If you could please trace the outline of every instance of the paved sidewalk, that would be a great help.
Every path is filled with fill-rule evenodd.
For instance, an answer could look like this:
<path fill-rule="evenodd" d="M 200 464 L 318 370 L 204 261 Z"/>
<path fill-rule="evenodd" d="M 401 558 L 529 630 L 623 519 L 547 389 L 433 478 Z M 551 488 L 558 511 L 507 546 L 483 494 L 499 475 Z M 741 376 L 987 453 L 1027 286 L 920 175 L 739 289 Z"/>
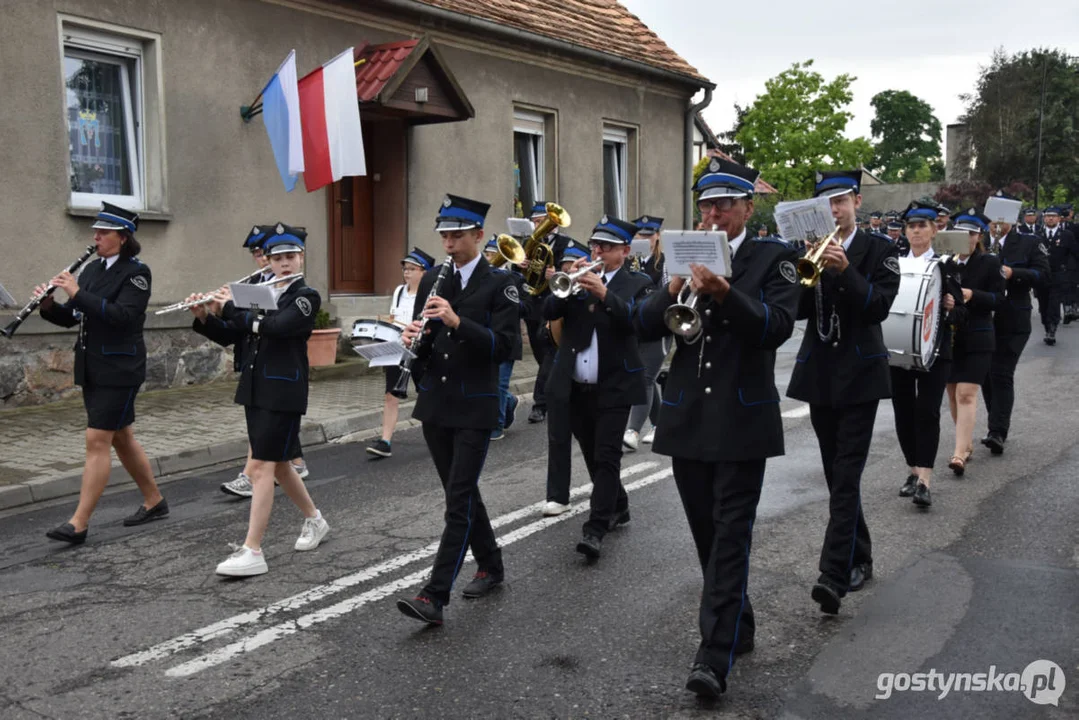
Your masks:
<path fill-rule="evenodd" d="M 224 380 L 204 385 L 140 393 L 136 403 L 136 435 L 151 460 L 152 469 L 158 477 L 246 457 L 247 444 L 243 407 L 233 403 L 235 380 Z M 79 492 L 84 454 L 85 412 L 80 395 L 42 406 L 0 410 L 0 510 Z M 357 376 L 311 381 L 309 407 L 302 426 L 301 440 L 304 447 L 319 445 L 350 434 L 375 431 L 380 428 L 385 384 L 383 373 L 368 373 Z M 537 366 L 531 355 L 516 364 L 510 389 L 515 395 L 531 392 Z M 114 457 L 110 487 L 132 481 Z M 410 420 L 412 399 L 402 404 L 398 422 Z"/>

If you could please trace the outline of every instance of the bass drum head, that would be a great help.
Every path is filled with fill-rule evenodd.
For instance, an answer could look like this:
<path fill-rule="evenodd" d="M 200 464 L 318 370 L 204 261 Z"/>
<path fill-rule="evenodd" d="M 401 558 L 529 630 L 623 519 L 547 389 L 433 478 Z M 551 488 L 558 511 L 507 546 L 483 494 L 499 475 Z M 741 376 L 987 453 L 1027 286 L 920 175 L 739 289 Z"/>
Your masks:
<path fill-rule="evenodd" d="M 942 310 L 943 277 L 938 262 L 934 261 L 927 265 L 922 284 L 922 304 L 920 336 L 920 350 L 921 368 L 929 369 L 934 362 L 937 352 Z"/>
<path fill-rule="evenodd" d="M 390 322 L 373 319 L 356 320 L 350 337 L 358 344 L 363 345 L 398 340 L 402 333 L 402 329 Z"/>

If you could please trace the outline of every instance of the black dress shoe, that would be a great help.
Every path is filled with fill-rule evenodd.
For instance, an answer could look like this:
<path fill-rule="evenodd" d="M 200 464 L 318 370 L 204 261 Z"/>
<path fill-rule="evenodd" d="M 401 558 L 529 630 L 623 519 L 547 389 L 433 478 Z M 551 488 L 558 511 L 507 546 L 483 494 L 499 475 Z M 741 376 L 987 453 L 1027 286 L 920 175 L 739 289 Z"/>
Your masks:
<path fill-rule="evenodd" d="M 914 493 L 918 478 L 916 474 L 910 474 L 901 488 L 899 492 L 899 497 L 911 497 Z"/>
<path fill-rule="evenodd" d="M 76 532 L 73 525 L 69 523 L 65 523 L 45 533 L 47 537 L 54 540 L 65 542 L 75 545 L 84 544 L 88 533 L 88 529 L 80 532 Z"/>
<path fill-rule="evenodd" d="M 166 501 L 163 497 L 162 500 L 153 507 L 147 510 L 143 505 L 139 507 L 134 514 L 124 519 L 123 526 L 135 526 L 147 523 L 156 520 L 163 519 L 169 515 L 169 509 Z"/>
<path fill-rule="evenodd" d="M 725 680 L 720 679 L 711 667 L 702 663 L 695 663 L 692 667 L 685 688 L 700 697 L 717 698 L 726 691 Z"/>
<path fill-rule="evenodd" d="M 916 491 L 913 497 L 913 503 L 918 506 L 926 508 L 932 505 L 930 490 L 928 486 L 922 483 L 918 483 Z"/>
<path fill-rule="evenodd" d="M 594 560 L 600 557 L 601 551 L 602 539 L 593 535 L 585 534 L 576 546 L 576 551 L 584 555 L 590 560 Z"/>
<path fill-rule="evenodd" d="M 441 626 L 443 622 L 443 613 L 441 605 L 436 601 L 423 595 L 410 599 L 399 599 L 396 606 L 404 615 L 421 621 L 433 626 Z"/>
<path fill-rule="evenodd" d="M 850 576 L 849 592 L 856 592 L 862 589 L 866 581 L 871 580 L 873 576 L 872 563 L 861 563 L 853 565 Z"/>
<path fill-rule="evenodd" d="M 630 511 L 627 509 L 616 514 L 609 522 L 609 530 L 613 530 L 621 526 L 627 525 L 630 521 Z"/>
<path fill-rule="evenodd" d="M 502 584 L 504 580 L 504 573 L 497 574 L 482 570 L 475 573 L 474 577 L 462 591 L 462 597 L 469 599 L 476 599 L 484 596 Z"/>
<path fill-rule="evenodd" d="M 822 612 L 833 615 L 838 614 L 841 602 L 838 592 L 827 584 L 818 581 L 813 587 L 811 593 L 811 598 L 819 604 Z"/>
<path fill-rule="evenodd" d="M 543 422 L 546 416 L 546 410 L 538 407 L 533 407 L 527 418 L 528 422 L 533 424 Z"/>
<path fill-rule="evenodd" d="M 1004 450 L 1005 441 L 1001 434 L 995 432 L 991 432 L 982 440 L 982 444 L 989 448 L 992 455 L 999 455 L 1003 454 Z"/>

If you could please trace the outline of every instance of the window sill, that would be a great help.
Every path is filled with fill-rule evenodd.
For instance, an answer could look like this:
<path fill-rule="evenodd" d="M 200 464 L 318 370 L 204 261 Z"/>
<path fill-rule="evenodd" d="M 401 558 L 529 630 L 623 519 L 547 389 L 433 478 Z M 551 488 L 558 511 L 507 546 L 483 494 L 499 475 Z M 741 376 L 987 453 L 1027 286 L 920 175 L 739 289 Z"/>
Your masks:
<path fill-rule="evenodd" d="M 166 211 L 144 210 L 137 210 L 140 222 L 144 221 L 155 222 L 168 222 L 172 221 L 173 217 L 172 213 Z M 78 207 L 73 207 L 69 206 L 67 209 L 68 214 L 74 217 L 87 217 L 94 218 L 100 212 L 100 208 Z"/>

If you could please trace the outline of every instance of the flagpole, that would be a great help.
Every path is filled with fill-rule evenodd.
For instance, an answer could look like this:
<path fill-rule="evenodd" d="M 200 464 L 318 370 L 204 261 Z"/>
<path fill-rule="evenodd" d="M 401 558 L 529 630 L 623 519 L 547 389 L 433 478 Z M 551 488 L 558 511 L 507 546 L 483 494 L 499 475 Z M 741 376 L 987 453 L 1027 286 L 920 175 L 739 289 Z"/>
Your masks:
<path fill-rule="evenodd" d="M 259 102 L 269 84 L 269 81 L 248 105 L 242 105 L 240 109 L 241 118 L 246 123 L 250 121 L 262 112 L 262 104 Z M 362 58 L 354 62 L 354 67 L 357 67 L 367 62 L 366 58 Z"/>

